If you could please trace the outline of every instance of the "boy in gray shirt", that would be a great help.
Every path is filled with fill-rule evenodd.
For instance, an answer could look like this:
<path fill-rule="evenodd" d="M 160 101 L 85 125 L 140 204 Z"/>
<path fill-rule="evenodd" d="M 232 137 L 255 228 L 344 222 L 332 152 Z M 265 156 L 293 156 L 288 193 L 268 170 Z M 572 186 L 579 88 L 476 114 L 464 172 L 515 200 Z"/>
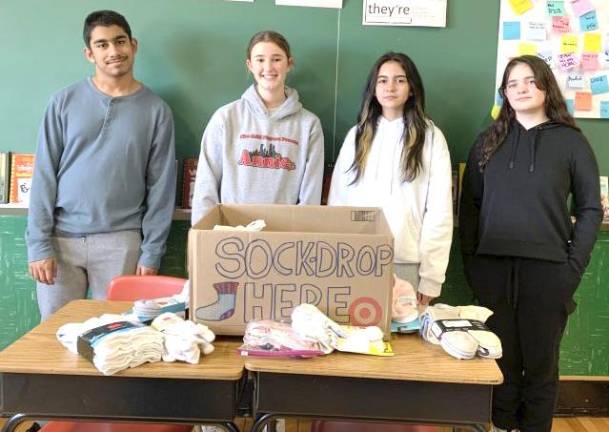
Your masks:
<path fill-rule="evenodd" d="M 84 28 L 85 56 L 95 67 L 95 74 L 58 92 L 51 98 L 40 129 L 26 234 L 30 275 L 37 281 L 38 304 L 43 319 L 70 300 L 84 298 L 88 287 L 94 298 L 105 298 L 107 286 L 113 277 L 123 274 L 153 275 L 157 272 L 170 228 L 174 203 L 176 177 L 175 168 L 174 129 L 171 109 L 157 96 L 133 77 L 133 64 L 138 45 L 124 16 L 112 11 L 95 11 L 86 18 Z"/>

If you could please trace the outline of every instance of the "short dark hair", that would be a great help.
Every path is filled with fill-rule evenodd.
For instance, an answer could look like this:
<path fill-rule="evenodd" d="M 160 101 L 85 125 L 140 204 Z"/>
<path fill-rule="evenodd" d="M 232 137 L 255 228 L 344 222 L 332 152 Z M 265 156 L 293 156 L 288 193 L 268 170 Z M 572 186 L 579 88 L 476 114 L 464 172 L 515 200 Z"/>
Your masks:
<path fill-rule="evenodd" d="M 111 10 L 99 10 L 91 13 L 87 16 L 84 23 L 83 36 L 84 41 L 87 47 L 90 47 L 91 34 L 95 27 L 100 26 L 108 27 L 114 25 L 121 27 L 127 34 L 130 40 L 132 39 L 131 29 L 127 21 L 123 15 Z"/>

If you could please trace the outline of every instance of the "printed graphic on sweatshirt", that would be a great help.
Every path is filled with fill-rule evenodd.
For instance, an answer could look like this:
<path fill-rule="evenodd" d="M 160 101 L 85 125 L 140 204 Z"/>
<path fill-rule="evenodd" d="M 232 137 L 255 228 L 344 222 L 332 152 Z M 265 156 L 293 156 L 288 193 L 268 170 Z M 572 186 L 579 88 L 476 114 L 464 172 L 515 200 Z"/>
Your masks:
<path fill-rule="evenodd" d="M 296 167 L 295 163 L 287 157 L 283 157 L 281 153 L 277 152 L 274 144 L 270 143 L 268 147 L 261 143 L 258 149 L 251 151 L 243 148 L 239 162 L 240 165 L 262 168 L 277 169 L 284 169 L 290 171 L 295 169 Z"/>

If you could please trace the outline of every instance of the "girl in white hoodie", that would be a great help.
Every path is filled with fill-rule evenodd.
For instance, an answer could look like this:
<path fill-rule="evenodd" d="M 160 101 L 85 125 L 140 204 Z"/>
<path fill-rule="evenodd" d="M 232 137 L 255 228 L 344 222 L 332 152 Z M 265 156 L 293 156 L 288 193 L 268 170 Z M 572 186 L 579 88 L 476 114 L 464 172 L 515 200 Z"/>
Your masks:
<path fill-rule="evenodd" d="M 451 187 L 452 176 L 449 152 L 443 134 L 424 113 L 424 88 L 415 64 L 406 54 L 390 52 L 380 57 L 373 66 L 367 81 L 357 123 L 347 134 L 334 168 L 329 197 L 329 205 L 381 207 L 393 233 L 395 253 L 394 262 L 397 276 L 410 282 L 417 291 L 419 304 L 428 304 L 431 299 L 440 295 L 448 262 L 453 231 Z"/>
<path fill-rule="evenodd" d="M 271 31 L 261 31 L 252 37 L 247 48 L 246 65 L 256 82 L 246 90 L 240 99 L 218 109 L 211 118 L 203 134 L 194 190 L 191 221 L 193 225 L 218 203 L 320 204 L 324 161 L 324 145 L 322 128 L 317 116 L 302 107 L 297 91 L 284 85 L 286 78 L 293 65 L 289 44 L 281 34 Z"/>

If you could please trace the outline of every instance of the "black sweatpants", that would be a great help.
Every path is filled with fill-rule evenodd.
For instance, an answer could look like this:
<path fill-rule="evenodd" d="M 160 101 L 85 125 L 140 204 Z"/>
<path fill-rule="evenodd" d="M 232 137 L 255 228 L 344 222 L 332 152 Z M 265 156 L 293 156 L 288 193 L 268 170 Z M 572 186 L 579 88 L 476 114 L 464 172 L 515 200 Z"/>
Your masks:
<path fill-rule="evenodd" d="M 580 281 L 580 275 L 568 262 L 560 263 L 534 259 L 477 255 L 472 257 L 464 257 L 465 270 L 469 282 L 480 304 L 491 309 L 494 313 L 487 322 L 491 330 L 497 334 L 502 343 L 503 355 L 498 364 L 504 376 L 504 382 L 493 389 L 493 423 L 498 427 L 509 430 L 517 427 L 523 432 L 550 432 L 557 394 L 558 376 L 559 346 L 568 316 L 576 308 L 572 296 Z"/>

